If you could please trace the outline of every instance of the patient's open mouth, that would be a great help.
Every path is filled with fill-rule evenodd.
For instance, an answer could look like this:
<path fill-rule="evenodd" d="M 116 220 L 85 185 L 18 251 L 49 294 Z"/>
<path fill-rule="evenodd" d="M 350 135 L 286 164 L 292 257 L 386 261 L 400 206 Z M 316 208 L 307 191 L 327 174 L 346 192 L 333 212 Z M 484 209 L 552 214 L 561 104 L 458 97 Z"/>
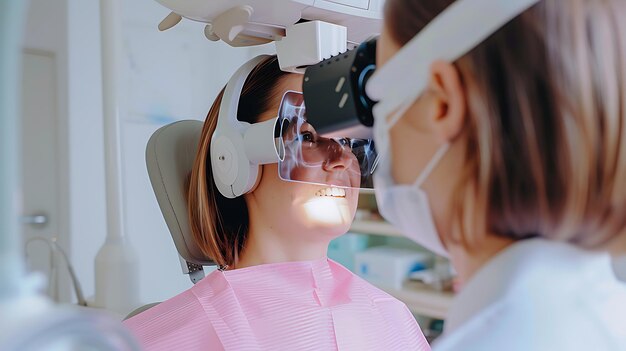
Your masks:
<path fill-rule="evenodd" d="M 345 189 L 341 188 L 328 187 L 328 188 L 321 189 L 317 191 L 315 195 L 317 196 L 324 197 L 329 197 L 344 198 L 346 197 L 346 193 Z"/>

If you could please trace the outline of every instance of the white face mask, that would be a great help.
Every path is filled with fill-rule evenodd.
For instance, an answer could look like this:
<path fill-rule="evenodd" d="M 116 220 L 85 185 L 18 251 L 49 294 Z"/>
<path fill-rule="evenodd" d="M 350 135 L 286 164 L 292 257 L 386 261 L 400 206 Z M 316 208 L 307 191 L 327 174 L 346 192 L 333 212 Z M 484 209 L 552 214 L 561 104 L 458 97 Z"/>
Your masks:
<path fill-rule="evenodd" d="M 404 185 L 396 184 L 391 174 L 391 161 L 390 148 L 388 143 L 390 130 L 402 114 L 396 114 L 392 120 L 388 122 L 383 116 L 377 117 L 375 112 L 374 139 L 380 142 L 376 146 L 379 153 L 380 161 L 374 173 L 374 180 L 377 204 L 381 215 L 388 221 L 402 231 L 404 235 L 417 243 L 439 255 L 447 257 L 448 254 L 441 240 L 436 228 L 430 207 L 427 194 L 420 187 L 433 170 L 449 148 L 449 144 L 442 145 L 413 184 Z"/>
<path fill-rule="evenodd" d="M 512 19 L 540 0 L 457 0 L 434 19 L 385 64 L 377 70 L 367 84 L 366 88 L 367 94 L 371 99 L 379 102 L 373 109 L 375 119 L 374 126 L 374 137 L 379 157 L 379 163 L 374 173 L 374 180 L 377 200 L 380 212 L 385 218 L 400 229 L 405 235 L 438 254 L 447 255 L 434 224 L 427 195 L 420 187 L 449 148 L 447 144 L 439 149 L 412 185 L 399 185 L 394 183 L 391 173 L 391 160 L 389 146 L 389 130 L 420 95 L 427 85 L 431 63 L 439 59 L 453 62 L 471 50 Z"/>

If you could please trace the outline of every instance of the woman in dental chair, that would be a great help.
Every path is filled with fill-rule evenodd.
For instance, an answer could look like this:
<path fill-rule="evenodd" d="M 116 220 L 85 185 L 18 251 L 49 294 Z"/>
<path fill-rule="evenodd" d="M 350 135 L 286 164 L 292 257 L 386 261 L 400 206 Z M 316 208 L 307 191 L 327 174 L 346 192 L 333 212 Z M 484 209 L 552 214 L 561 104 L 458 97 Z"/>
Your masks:
<path fill-rule="evenodd" d="M 262 166 L 256 185 L 245 195 L 231 199 L 222 196 L 215 183 L 209 155 L 212 136 L 216 128 L 223 92 L 216 99 L 205 120 L 195 161 L 189 180 L 188 195 L 189 220 L 197 246 L 221 267 L 186 291 L 124 322 L 147 350 L 430 350 L 429 346 L 414 318 L 404 304 L 369 284 L 326 256 L 329 242 L 348 231 L 356 210 L 358 190 L 351 188 L 330 188 L 320 185 L 331 179 L 345 186 L 358 186 L 358 179 L 345 170 L 351 166 L 351 156 L 340 152 L 314 167 L 293 168 L 288 171 L 299 179 L 307 179 L 310 183 L 287 182 L 279 177 L 280 164 L 274 163 Z M 264 60 L 253 69 L 245 81 L 239 101 L 237 116 L 239 121 L 257 123 L 276 117 L 284 92 L 301 90 L 302 76 L 281 72 L 276 58 L 272 56 Z M 322 142 L 310 125 L 304 123 L 287 126 L 286 135 L 292 134 L 312 151 L 316 142 Z"/>

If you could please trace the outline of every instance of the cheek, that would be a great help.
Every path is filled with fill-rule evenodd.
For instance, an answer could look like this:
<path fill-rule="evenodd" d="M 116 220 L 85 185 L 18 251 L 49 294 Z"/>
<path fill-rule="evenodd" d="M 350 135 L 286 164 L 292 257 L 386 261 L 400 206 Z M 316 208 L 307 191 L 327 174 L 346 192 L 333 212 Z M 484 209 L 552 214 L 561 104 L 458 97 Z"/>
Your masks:
<path fill-rule="evenodd" d="M 283 180 L 278 176 L 278 164 L 270 164 L 264 166 L 264 173 L 263 178 L 257 189 L 260 195 L 266 197 L 260 200 L 264 206 L 281 211 L 285 213 L 289 212 L 293 213 L 297 204 L 306 201 L 307 197 L 315 192 L 310 190 L 311 185 L 304 184 L 293 181 Z M 311 178 L 311 172 L 304 168 L 296 168 L 291 171 L 291 179 L 304 180 Z"/>
<path fill-rule="evenodd" d="M 359 189 L 353 188 L 348 190 L 350 194 L 350 195 L 349 199 L 348 199 L 351 212 L 353 218 L 356 213 L 357 207 L 358 207 Z"/>
<path fill-rule="evenodd" d="M 321 181 L 321 170 L 317 167 L 309 167 L 301 166 L 294 168 L 291 172 L 291 179 L 295 180 L 310 181 Z"/>
<path fill-rule="evenodd" d="M 289 206 L 290 196 L 289 191 L 288 182 L 281 180 L 278 174 L 278 169 L 276 165 L 265 165 L 263 168 L 263 175 L 261 180 L 255 191 L 257 200 L 263 209 L 269 209 L 272 211 L 282 211 Z"/>
<path fill-rule="evenodd" d="M 274 225 L 283 228 L 299 228 L 298 235 L 325 236 L 334 237 L 345 233 L 349 228 L 357 208 L 358 196 L 358 189 L 349 189 L 349 197 L 343 202 L 313 196 L 320 186 L 280 180 L 277 174 L 277 165 L 273 164 L 264 166 L 264 175 L 257 189 L 257 197 L 261 210 L 266 218 L 273 218 Z M 325 171 L 314 168 L 303 168 L 292 172 L 302 172 L 301 177 L 316 178 L 325 177 Z"/>
<path fill-rule="evenodd" d="M 428 133 L 424 133 L 411 122 L 411 117 L 423 115 L 423 112 L 419 104 L 414 104 L 406 113 L 392 128 L 390 132 L 390 141 L 392 164 L 392 174 L 394 181 L 400 184 L 412 184 L 423 170 L 430 159 L 436 151 L 436 147 Z"/>
<path fill-rule="evenodd" d="M 359 163 L 357 159 L 355 158 L 351 158 L 348 164 L 349 164 L 347 171 L 350 182 L 350 186 L 358 188 L 361 184 L 361 176 L 362 176 Z"/>

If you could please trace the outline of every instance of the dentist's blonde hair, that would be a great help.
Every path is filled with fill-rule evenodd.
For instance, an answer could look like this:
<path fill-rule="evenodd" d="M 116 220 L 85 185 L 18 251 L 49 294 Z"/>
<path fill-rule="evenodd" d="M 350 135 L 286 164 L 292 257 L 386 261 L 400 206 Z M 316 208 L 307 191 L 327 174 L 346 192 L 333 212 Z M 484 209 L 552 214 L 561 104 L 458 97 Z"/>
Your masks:
<path fill-rule="evenodd" d="M 572 243 L 585 248 L 609 248 L 623 251 L 626 229 L 626 20 L 626 0 L 544 0 L 510 22 L 455 63 L 460 73 L 467 96 L 468 110 L 467 122 L 460 140 L 466 144 L 465 165 L 454 203 L 455 229 L 445 237 L 470 249 L 478 249 L 483 235 L 488 232 L 517 240 L 536 236 Z M 387 25 L 393 39 L 403 46 L 454 0 L 386 0 Z"/>

